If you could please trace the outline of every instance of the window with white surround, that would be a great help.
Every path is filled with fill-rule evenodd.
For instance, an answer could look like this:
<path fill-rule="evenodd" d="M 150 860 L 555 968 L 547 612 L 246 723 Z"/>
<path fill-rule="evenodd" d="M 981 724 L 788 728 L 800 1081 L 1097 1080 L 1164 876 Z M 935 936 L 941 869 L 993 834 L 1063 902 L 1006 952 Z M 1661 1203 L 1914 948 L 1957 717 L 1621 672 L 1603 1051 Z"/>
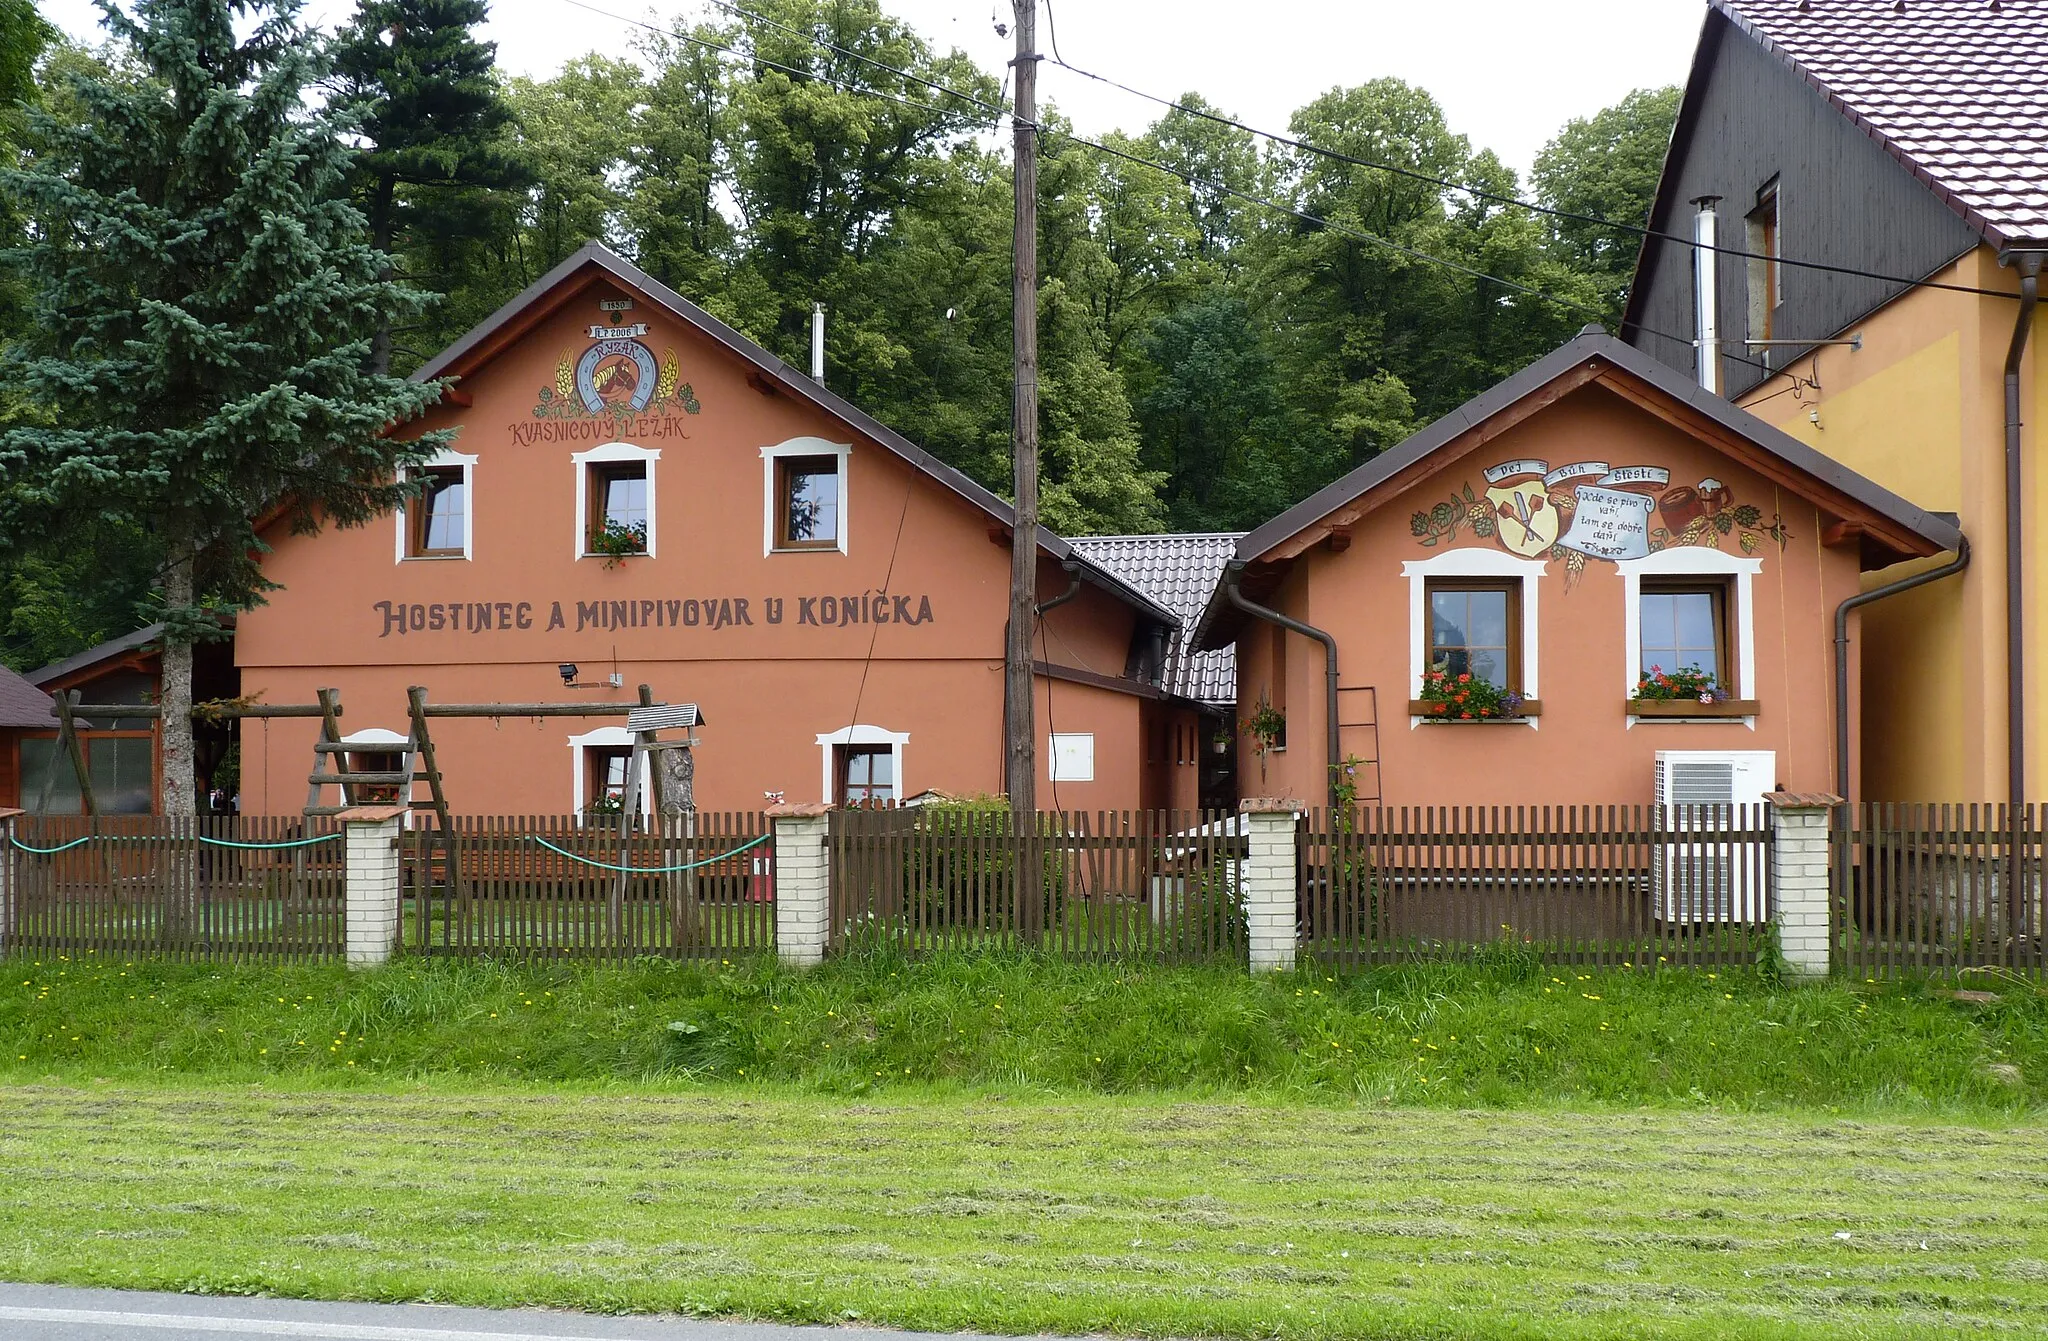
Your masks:
<path fill-rule="evenodd" d="M 820 551 L 847 552 L 849 444 L 836 444 L 818 437 L 800 437 L 760 449 L 764 467 L 764 553 Z"/>
<path fill-rule="evenodd" d="M 572 455 L 576 478 L 575 557 L 624 553 L 655 554 L 657 541 L 656 472 L 661 450 L 623 443 L 612 443 Z M 600 549 L 599 536 L 606 534 L 628 538 L 622 543 L 628 547 L 636 536 L 639 548 Z"/>
<path fill-rule="evenodd" d="M 424 464 L 407 469 L 405 478 L 419 482 L 420 493 L 397 510 L 397 562 L 413 559 L 468 559 L 472 557 L 473 517 L 473 474 L 478 455 L 442 450 Z"/>
<path fill-rule="evenodd" d="M 1053 782 L 1092 782 L 1094 778 L 1094 737 L 1092 733 L 1053 733 L 1049 739 L 1049 780 Z"/>
<path fill-rule="evenodd" d="M 1624 583 L 1624 695 L 1632 698 L 1643 675 L 1668 646 L 1676 656 L 1690 654 L 1700 669 L 1712 669 L 1717 684 L 1729 700 L 1754 699 L 1756 691 L 1753 585 L 1763 563 L 1760 558 L 1726 554 L 1705 546 L 1673 546 L 1641 558 L 1615 564 Z M 1698 658 L 1701 647 L 1710 647 L 1717 665 L 1708 668 Z M 1662 666 L 1667 673 L 1684 667 Z"/>
<path fill-rule="evenodd" d="M 1540 698 L 1538 667 L 1539 589 L 1547 561 L 1521 558 L 1496 550 L 1473 547 L 1450 550 L 1425 560 L 1403 562 L 1403 574 L 1409 581 L 1410 700 L 1419 698 L 1432 653 L 1440 647 L 1457 651 L 1527 701 Z M 1426 719 L 1413 716 L 1411 726 Z M 1533 729 L 1537 719 L 1526 718 Z"/>
<path fill-rule="evenodd" d="M 602 821 L 605 814 L 617 815 L 623 804 L 633 745 L 632 734 L 624 727 L 608 726 L 567 738 L 571 754 L 573 814 Z M 652 787 L 644 770 L 639 781 L 638 811 L 642 816 L 653 815 Z"/>
<path fill-rule="evenodd" d="M 814 738 L 821 751 L 821 800 L 831 804 L 874 804 L 900 801 L 905 795 L 904 752 L 910 733 L 892 732 L 872 725 L 855 725 L 832 732 L 819 734 Z"/>

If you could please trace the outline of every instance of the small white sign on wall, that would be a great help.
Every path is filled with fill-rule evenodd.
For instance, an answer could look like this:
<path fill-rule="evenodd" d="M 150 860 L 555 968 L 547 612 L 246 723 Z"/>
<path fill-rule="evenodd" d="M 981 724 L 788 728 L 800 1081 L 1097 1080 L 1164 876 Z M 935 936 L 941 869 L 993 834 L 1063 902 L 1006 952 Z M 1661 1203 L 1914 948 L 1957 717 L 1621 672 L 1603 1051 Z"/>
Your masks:
<path fill-rule="evenodd" d="M 1092 733 L 1055 733 L 1050 736 L 1049 765 L 1051 781 L 1085 782 L 1094 780 L 1094 738 Z"/>

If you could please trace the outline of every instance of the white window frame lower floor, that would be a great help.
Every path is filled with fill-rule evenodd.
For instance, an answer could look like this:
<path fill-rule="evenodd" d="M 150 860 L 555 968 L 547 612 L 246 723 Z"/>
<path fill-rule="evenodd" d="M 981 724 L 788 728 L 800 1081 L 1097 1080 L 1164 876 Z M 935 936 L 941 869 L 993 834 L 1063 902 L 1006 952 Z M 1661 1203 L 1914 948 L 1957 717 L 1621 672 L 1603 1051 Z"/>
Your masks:
<path fill-rule="evenodd" d="M 606 748 L 631 747 L 635 744 L 632 732 L 621 726 L 606 726 L 568 737 L 572 767 L 572 813 L 581 822 L 586 820 L 586 783 L 589 773 L 586 751 L 592 748 Z M 643 772 L 639 790 L 639 808 L 642 816 L 651 817 L 653 813 L 653 788 Z"/>
<path fill-rule="evenodd" d="M 1548 561 L 1519 558 L 1491 548 L 1469 547 L 1450 550 L 1426 560 L 1403 561 L 1402 572 L 1410 583 L 1409 606 L 1410 681 L 1408 699 L 1420 699 L 1427 665 L 1430 630 L 1427 585 L 1432 580 L 1492 579 L 1521 582 L 1520 694 L 1523 699 L 1540 699 L 1539 662 L 1539 592 Z M 1429 719 L 1411 715 L 1411 730 Z M 1531 730 L 1539 728 L 1539 718 L 1523 719 Z"/>
<path fill-rule="evenodd" d="M 1737 645 L 1726 650 L 1735 663 L 1736 683 L 1723 686 L 1729 699 L 1757 698 L 1753 595 L 1754 579 L 1763 566 L 1761 558 L 1725 554 L 1709 546 L 1672 546 L 1640 559 L 1619 561 L 1616 566 L 1624 585 L 1624 697 L 1632 700 L 1641 678 L 1641 601 L 1643 579 L 1678 580 L 1693 578 L 1708 582 L 1732 579 L 1728 598 L 1733 604 L 1727 620 L 1728 635 Z M 1744 722 L 1754 731 L 1755 717 L 1705 719 Z M 1632 727 L 1637 719 L 1632 713 L 1628 723 Z"/>
<path fill-rule="evenodd" d="M 819 734 L 814 738 L 821 751 L 821 801 L 828 805 L 837 804 L 837 782 L 835 766 L 835 748 L 841 746 L 868 746 L 889 745 L 891 753 L 895 792 L 898 803 L 911 794 L 907 788 L 904 767 L 904 753 L 911 734 L 889 731 L 877 726 L 857 724 L 832 732 Z"/>

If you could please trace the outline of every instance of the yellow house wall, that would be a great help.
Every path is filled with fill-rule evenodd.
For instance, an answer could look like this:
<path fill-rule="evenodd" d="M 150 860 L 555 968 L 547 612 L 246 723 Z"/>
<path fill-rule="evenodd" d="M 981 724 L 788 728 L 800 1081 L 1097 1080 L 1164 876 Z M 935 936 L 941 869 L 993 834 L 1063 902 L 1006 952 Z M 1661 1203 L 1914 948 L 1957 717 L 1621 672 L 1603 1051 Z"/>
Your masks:
<path fill-rule="evenodd" d="M 1972 562 L 1964 575 L 1864 608 L 1861 641 L 1864 762 L 1859 799 L 1996 801 L 2006 790 L 2003 368 L 2016 309 L 2013 300 L 1918 288 L 1838 334 L 1862 336 L 1862 348 L 1831 347 L 1800 359 L 1741 398 L 1744 408 L 1927 510 L 1956 513 L 1972 546 Z M 2041 582 L 2048 573 L 2048 521 L 2048 482 L 2032 460 L 2038 433 L 2031 423 L 2048 371 L 2036 354 L 2046 323 L 2038 322 L 2023 369 L 2027 518 L 2023 575 L 2030 610 L 2042 609 Z M 2048 620 L 2028 619 L 2028 775 L 2036 795 L 2048 789 Z M 2016 276 L 1981 247 L 1933 278 L 1945 282 L 2016 293 Z M 1896 580 L 1925 563 L 1864 575 L 1866 589 Z"/>

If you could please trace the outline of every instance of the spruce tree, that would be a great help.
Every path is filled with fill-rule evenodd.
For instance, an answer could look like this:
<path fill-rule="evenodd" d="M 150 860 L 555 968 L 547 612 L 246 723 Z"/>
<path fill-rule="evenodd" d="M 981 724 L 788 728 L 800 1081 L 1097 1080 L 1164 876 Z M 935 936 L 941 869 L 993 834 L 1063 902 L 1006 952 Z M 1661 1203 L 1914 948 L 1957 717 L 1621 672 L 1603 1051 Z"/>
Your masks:
<path fill-rule="evenodd" d="M 354 114 L 361 143 L 354 165 L 355 196 L 368 222 L 373 246 L 400 258 L 417 248 L 429 256 L 459 255 L 466 243 L 508 222 L 494 198 L 527 185 L 533 177 L 508 133 L 513 117 L 495 78 L 495 43 L 477 41 L 472 30 L 488 16 L 487 0 L 362 0 L 353 21 L 338 34 L 333 51 L 337 101 Z M 372 360 L 377 372 L 390 369 L 391 334 L 388 326 L 378 332 Z M 454 277 L 415 276 L 443 291 Z"/>
<path fill-rule="evenodd" d="M 44 424 L 0 431 L 0 543 L 26 548 L 78 530 L 82 521 L 129 521 L 146 528 L 161 547 L 163 809 L 171 815 L 197 812 L 190 710 L 193 643 L 224 636 L 219 615 L 262 601 L 259 524 L 284 524 L 299 532 L 364 523 L 402 501 L 396 471 L 439 447 L 445 434 L 402 439 L 387 432 L 438 401 L 440 384 L 413 384 L 368 369 L 371 339 L 379 324 L 419 309 L 419 297 L 392 282 L 345 190 L 350 161 L 339 113 L 308 105 L 303 92 L 322 72 L 318 42 L 298 21 L 298 0 L 133 0 L 132 14 L 100 0 L 105 25 L 125 53 L 133 78 L 74 81 L 68 118 L 39 117 L 35 163 L 0 180 L 32 221 L 30 241 L 6 257 L 31 287 L 32 326 L 0 365 L 0 391 L 36 405 Z"/>

